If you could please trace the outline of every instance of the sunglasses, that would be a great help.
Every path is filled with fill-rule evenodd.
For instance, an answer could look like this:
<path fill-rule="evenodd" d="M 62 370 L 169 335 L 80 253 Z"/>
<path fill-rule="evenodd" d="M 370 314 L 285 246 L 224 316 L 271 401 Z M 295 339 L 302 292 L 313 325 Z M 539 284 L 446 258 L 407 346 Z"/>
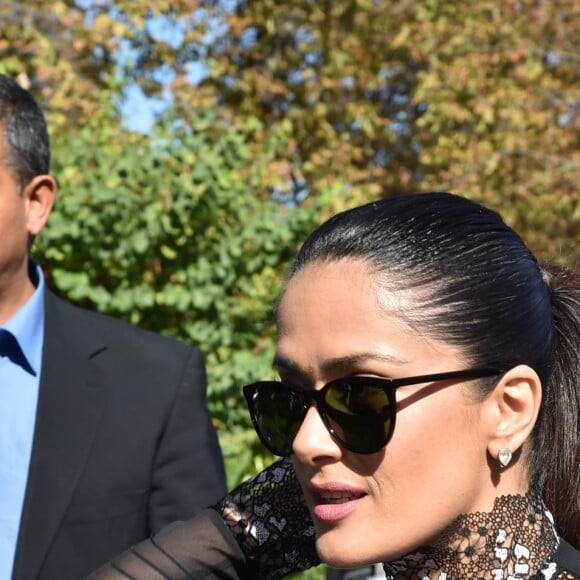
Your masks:
<path fill-rule="evenodd" d="M 454 379 L 474 379 L 501 375 L 503 371 L 496 368 L 484 367 L 451 372 L 394 379 L 362 376 L 356 376 L 337 379 L 327 383 L 321 390 L 305 390 L 285 382 L 275 381 L 261 381 L 245 386 L 243 390 L 254 427 L 262 443 L 274 454 L 284 456 L 291 454 L 293 441 L 313 401 L 324 424 L 334 439 L 344 448 L 357 454 L 371 454 L 379 451 L 388 443 L 394 431 L 396 416 L 396 389 L 402 386 Z"/>

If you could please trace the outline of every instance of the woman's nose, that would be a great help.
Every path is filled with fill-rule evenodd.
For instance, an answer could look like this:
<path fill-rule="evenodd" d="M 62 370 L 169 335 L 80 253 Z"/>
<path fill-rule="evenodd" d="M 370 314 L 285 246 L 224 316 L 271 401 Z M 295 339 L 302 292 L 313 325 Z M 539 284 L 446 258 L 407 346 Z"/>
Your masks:
<path fill-rule="evenodd" d="M 321 458 L 336 457 L 340 457 L 342 452 L 341 448 L 331 435 L 324 423 L 319 413 L 315 403 L 313 403 L 307 412 L 303 422 L 294 439 L 293 444 L 293 452 L 297 460 L 308 463 L 314 463 Z"/>

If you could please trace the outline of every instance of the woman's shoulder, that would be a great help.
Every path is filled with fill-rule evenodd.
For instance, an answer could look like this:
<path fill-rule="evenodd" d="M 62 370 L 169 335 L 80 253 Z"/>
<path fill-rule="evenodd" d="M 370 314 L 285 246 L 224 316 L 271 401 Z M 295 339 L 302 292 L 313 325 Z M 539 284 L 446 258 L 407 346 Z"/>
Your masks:
<path fill-rule="evenodd" d="M 543 569 L 539 577 L 543 580 L 576 580 L 580 579 L 580 551 L 566 541 L 561 540 L 549 561 Z"/>

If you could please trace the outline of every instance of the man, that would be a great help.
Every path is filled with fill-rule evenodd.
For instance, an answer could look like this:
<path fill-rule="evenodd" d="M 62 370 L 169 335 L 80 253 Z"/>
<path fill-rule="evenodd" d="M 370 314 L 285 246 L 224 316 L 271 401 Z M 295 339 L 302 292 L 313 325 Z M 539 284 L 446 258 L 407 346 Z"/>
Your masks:
<path fill-rule="evenodd" d="M 45 118 L 28 92 L 6 76 L 0 75 L 0 580 L 78 580 L 110 558 L 174 520 L 190 517 L 226 493 L 225 476 L 218 441 L 205 404 L 206 376 L 200 351 L 99 314 L 85 311 L 64 302 L 45 286 L 41 268 L 29 259 L 31 241 L 42 231 L 55 202 L 57 187 L 49 172 L 49 145 Z"/>

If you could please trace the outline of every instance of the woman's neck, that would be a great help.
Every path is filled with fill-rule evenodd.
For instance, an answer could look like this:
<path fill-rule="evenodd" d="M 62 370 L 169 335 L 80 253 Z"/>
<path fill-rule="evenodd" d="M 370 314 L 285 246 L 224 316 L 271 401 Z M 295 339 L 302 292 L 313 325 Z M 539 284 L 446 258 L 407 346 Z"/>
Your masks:
<path fill-rule="evenodd" d="M 543 503 L 537 490 L 533 489 L 525 495 L 507 495 L 497 498 L 492 512 L 466 514 L 461 516 L 450 526 L 433 546 L 425 547 L 396 561 L 385 564 L 387 578 L 404 578 L 448 580 L 459 579 L 529 578 L 539 570 L 553 552 L 558 540 L 551 515 Z"/>

